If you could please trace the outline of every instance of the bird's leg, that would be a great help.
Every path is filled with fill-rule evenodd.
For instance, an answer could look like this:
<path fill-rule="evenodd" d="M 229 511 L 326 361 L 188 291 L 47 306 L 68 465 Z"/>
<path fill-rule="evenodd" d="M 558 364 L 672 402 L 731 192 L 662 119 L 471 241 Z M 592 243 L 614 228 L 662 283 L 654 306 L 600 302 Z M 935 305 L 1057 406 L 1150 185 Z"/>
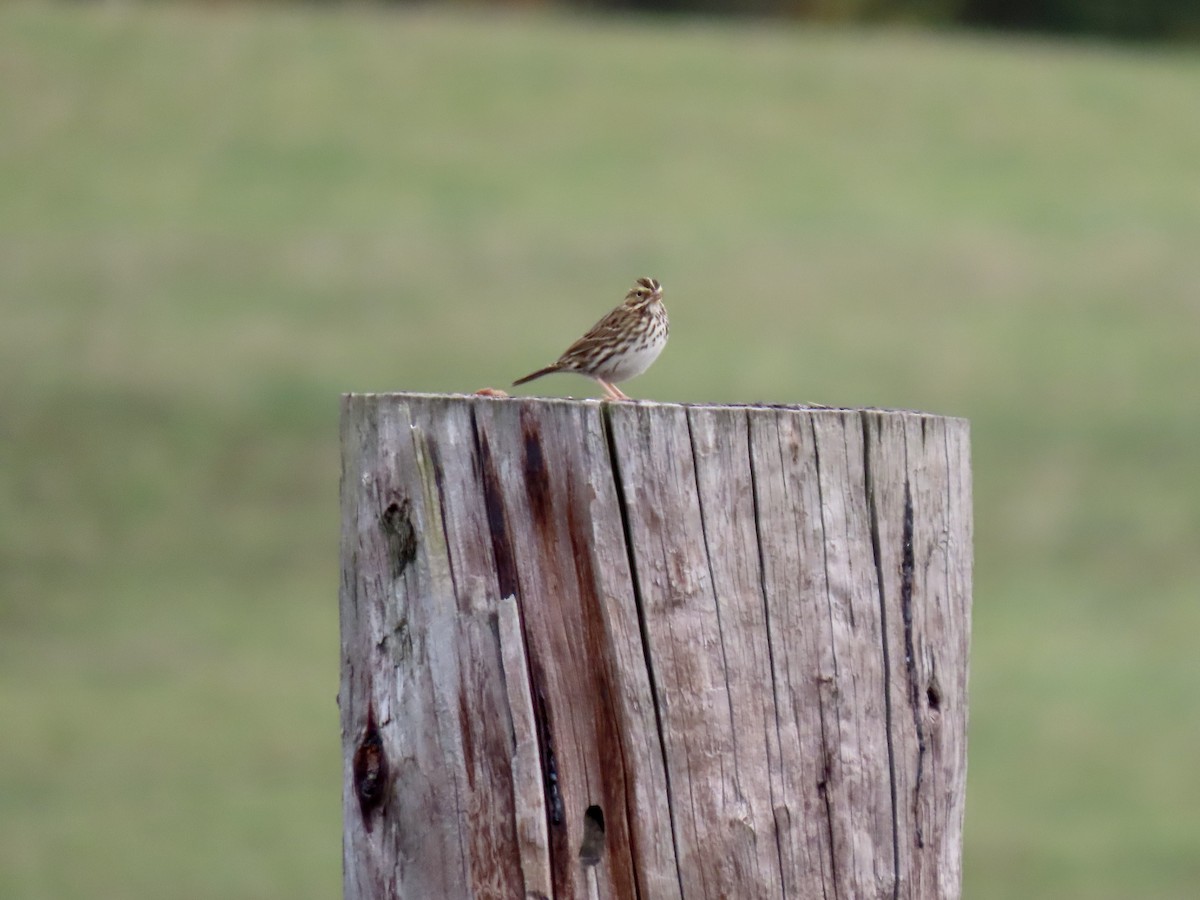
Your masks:
<path fill-rule="evenodd" d="M 632 399 L 613 384 L 601 379 L 596 379 L 604 390 L 607 398 L 613 400 L 629 400 Z"/>

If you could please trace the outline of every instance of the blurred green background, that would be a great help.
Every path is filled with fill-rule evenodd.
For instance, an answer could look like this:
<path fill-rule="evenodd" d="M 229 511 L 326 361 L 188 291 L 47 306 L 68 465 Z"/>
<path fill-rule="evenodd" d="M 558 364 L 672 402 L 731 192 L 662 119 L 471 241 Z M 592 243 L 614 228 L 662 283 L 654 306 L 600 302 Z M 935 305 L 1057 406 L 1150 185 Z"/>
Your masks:
<path fill-rule="evenodd" d="M 665 282 L 673 344 L 630 393 L 662 400 L 795 402 L 916 407 L 973 420 L 977 551 L 965 898 L 1192 898 L 1200 881 L 1200 399 L 1200 59 L 1192 48 L 1126 47 L 911 31 L 421 9 L 7 5 L 0 9 L 0 896 L 18 898 L 329 898 L 340 894 L 340 758 L 337 711 L 337 396 L 344 390 L 468 391 L 507 383 L 553 357 L 645 273 Z M 529 385 L 535 392 L 595 393 L 586 381 L 565 376 Z"/>

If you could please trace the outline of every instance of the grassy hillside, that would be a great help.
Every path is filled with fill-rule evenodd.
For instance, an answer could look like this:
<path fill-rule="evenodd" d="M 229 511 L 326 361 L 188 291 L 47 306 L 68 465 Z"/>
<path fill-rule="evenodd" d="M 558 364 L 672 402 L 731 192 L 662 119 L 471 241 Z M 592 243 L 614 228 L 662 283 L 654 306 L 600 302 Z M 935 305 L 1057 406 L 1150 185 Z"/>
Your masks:
<path fill-rule="evenodd" d="M 468 390 L 502 384 L 551 359 L 644 273 L 667 285 L 673 344 L 630 393 L 667 400 L 772 400 L 919 407 L 973 419 L 977 554 L 966 898 L 1188 898 L 1199 881 L 1200 623 L 1200 252 L 1200 61 L 1192 55 L 904 33 L 348 9 L 142 9 L 11 6 L 0 8 L 0 853 L 0 896 L 28 898 L 329 898 L 340 890 L 340 764 L 336 710 L 336 397 L 341 390 Z M 588 383 L 563 376 L 530 387 L 582 395 Z"/>

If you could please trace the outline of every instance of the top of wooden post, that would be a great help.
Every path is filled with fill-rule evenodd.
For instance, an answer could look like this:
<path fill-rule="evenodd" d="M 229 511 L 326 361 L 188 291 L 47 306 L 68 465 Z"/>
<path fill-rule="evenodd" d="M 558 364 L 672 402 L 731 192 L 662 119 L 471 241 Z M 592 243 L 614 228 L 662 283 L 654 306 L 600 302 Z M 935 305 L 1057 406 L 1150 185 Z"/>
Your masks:
<path fill-rule="evenodd" d="M 427 401 L 468 401 L 479 403 L 587 406 L 626 405 L 649 408 L 725 409 L 768 410 L 822 413 L 834 412 L 838 413 L 859 412 L 906 415 L 935 418 L 967 424 L 967 418 L 922 410 L 874 407 L 845 407 L 803 403 L 785 403 L 761 401 L 716 402 L 700 401 L 661 401 L 648 398 L 636 398 L 626 401 L 616 401 L 599 398 L 520 396 L 497 397 L 474 393 L 444 393 L 412 391 L 376 392 L 351 392 L 342 393 L 343 402 L 358 398 L 379 400 L 400 399 Z"/>

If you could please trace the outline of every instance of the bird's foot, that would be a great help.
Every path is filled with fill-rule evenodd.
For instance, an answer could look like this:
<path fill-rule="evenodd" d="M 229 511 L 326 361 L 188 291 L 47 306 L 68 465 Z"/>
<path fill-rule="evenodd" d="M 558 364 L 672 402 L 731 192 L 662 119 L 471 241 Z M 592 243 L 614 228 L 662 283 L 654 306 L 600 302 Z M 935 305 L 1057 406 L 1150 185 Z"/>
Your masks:
<path fill-rule="evenodd" d="M 597 379 L 598 383 L 601 385 L 605 392 L 606 398 L 612 400 L 628 400 L 632 399 L 613 384 L 603 380 Z"/>

